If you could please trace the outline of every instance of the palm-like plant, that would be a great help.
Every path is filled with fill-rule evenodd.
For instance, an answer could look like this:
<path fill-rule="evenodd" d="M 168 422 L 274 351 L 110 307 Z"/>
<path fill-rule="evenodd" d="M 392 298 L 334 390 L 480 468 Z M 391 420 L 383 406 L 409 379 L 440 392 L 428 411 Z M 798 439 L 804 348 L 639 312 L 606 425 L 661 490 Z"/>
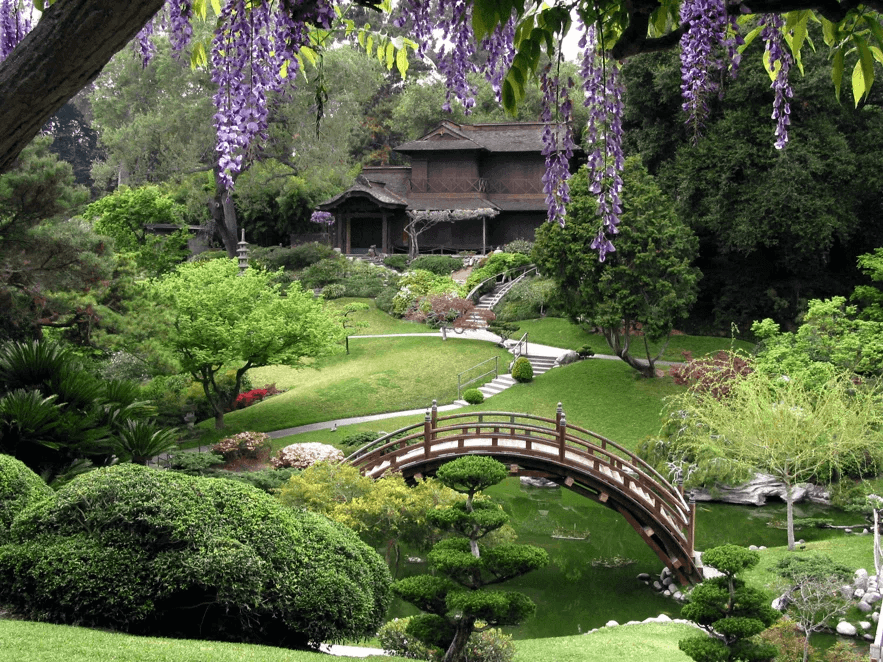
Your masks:
<path fill-rule="evenodd" d="M 113 450 L 120 459 L 139 464 L 147 465 L 151 458 L 178 448 L 177 430 L 171 429 L 164 429 L 157 426 L 152 420 L 134 420 L 130 419 L 125 421 L 115 433 L 111 442 Z"/>

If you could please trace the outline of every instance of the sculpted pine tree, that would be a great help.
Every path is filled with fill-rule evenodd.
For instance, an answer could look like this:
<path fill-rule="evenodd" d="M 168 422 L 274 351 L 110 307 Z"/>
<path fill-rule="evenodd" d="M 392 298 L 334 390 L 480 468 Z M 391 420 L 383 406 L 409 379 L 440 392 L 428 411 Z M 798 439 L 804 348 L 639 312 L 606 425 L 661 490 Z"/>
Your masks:
<path fill-rule="evenodd" d="M 408 633 L 427 644 L 445 649 L 444 662 L 463 662 L 465 649 L 471 633 L 493 627 L 519 624 L 534 613 L 537 606 L 523 593 L 489 590 L 485 587 L 504 582 L 545 566 L 549 562 L 545 550 L 528 545 L 502 544 L 488 549 L 481 541 L 488 534 L 502 527 L 509 517 L 493 502 L 473 500 L 477 493 L 503 480 L 508 474 L 506 467 L 492 458 L 468 455 L 444 465 L 437 471 L 437 479 L 452 489 L 467 496 L 465 502 L 430 512 L 427 517 L 431 524 L 457 535 L 437 543 L 429 554 L 427 559 L 437 574 L 411 577 L 396 582 L 393 587 L 394 592 L 426 613 L 413 618 L 408 626 Z"/>

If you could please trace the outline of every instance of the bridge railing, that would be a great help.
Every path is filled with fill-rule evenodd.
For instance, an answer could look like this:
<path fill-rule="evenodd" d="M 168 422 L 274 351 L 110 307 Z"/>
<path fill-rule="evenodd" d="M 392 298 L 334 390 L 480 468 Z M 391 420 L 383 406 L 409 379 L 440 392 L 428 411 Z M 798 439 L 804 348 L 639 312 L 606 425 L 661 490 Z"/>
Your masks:
<path fill-rule="evenodd" d="M 399 470 L 402 466 L 448 452 L 475 447 L 476 452 L 487 447 L 487 443 L 479 443 L 474 440 L 490 439 L 490 446 L 498 450 L 514 442 L 524 443 L 524 447 L 513 451 L 557 461 L 564 466 L 571 465 L 595 473 L 602 473 L 621 484 L 624 490 L 642 495 L 649 510 L 670 520 L 672 532 L 681 537 L 685 535 L 680 530 L 690 523 L 690 507 L 681 492 L 644 460 L 615 442 L 587 429 L 567 424 L 560 406 L 554 419 L 527 414 L 507 412 L 467 412 L 438 417 L 435 403 L 422 424 L 414 424 L 387 434 L 365 445 L 350 455 L 346 460 L 373 475 Z"/>

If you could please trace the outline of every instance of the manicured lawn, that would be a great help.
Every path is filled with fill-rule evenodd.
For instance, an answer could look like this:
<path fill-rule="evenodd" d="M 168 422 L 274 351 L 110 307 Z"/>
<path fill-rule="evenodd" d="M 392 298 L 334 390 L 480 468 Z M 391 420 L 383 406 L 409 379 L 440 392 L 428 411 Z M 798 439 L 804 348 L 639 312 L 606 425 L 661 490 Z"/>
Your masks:
<path fill-rule="evenodd" d="M 453 402 L 457 395 L 457 374 L 495 356 L 500 357 L 500 371 L 505 372 L 512 356 L 492 343 L 474 340 L 455 339 L 444 341 L 440 337 L 350 338 L 350 355 L 339 354 L 319 360 L 314 367 L 295 369 L 285 366 L 271 366 L 250 370 L 250 377 L 255 386 L 270 383 L 288 391 L 247 408 L 225 415 L 226 433 L 233 433 L 245 430 L 270 431 L 311 423 L 353 416 L 426 407 L 436 398 L 440 404 Z M 211 428 L 213 422 L 205 421 L 200 427 Z"/>
<path fill-rule="evenodd" d="M 0 662 L 73 662 L 240 662 L 253 660 L 257 662 L 315 662 L 332 659 L 357 659 L 348 657 L 330 658 L 326 655 L 262 646 L 201 641 L 139 637 L 82 628 L 11 620 L 0 620 Z M 695 628 L 677 623 L 661 624 L 651 623 L 602 629 L 589 635 L 516 641 L 515 662 L 648 662 L 685 662 L 690 659 L 677 648 L 677 641 L 696 632 Z M 401 660 L 405 658 L 370 656 L 366 660 Z"/>
<path fill-rule="evenodd" d="M 658 432 L 663 398 L 680 390 L 669 378 L 643 379 L 621 361 L 591 359 L 551 370 L 528 384 L 517 384 L 480 404 L 457 411 L 509 411 L 533 414 L 553 418 L 558 401 L 562 402 L 568 422 L 597 432 L 628 448 L 634 448 L 643 439 Z M 337 445 L 342 437 L 353 432 L 383 430 L 388 432 L 421 421 L 423 416 L 410 416 L 338 428 L 336 432 L 325 430 L 292 436 L 276 441 L 279 446 L 312 441 Z"/>
<path fill-rule="evenodd" d="M 610 348 L 601 334 L 591 334 L 566 319 L 558 318 L 543 318 L 518 322 L 520 331 L 512 336 L 517 340 L 523 333 L 528 332 L 528 341 L 551 346 L 576 350 L 588 344 L 596 354 L 611 354 Z M 733 348 L 748 352 L 753 349 L 753 343 L 721 337 L 677 335 L 671 337 L 662 359 L 670 361 L 683 361 L 682 351 L 689 350 L 696 356 L 700 356 L 723 349 Z M 638 349 L 643 350 L 642 342 Z M 655 350 L 655 346 L 651 344 L 651 348 Z M 640 353 L 635 354 L 640 357 Z"/>
<path fill-rule="evenodd" d="M 690 658 L 678 648 L 678 640 L 694 635 L 699 631 L 690 625 L 675 623 L 648 623 L 601 629 L 586 635 L 545 639 L 520 640 L 515 642 L 516 648 L 515 662 L 688 662 Z"/>
<path fill-rule="evenodd" d="M 427 325 L 395 318 L 376 308 L 375 304 L 373 299 L 359 298 L 342 298 L 329 301 L 332 306 L 342 308 L 351 303 L 364 303 L 370 306 L 368 310 L 353 312 L 347 318 L 354 322 L 361 322 L 369 325 L 364 328 L 351 329 L 351 335 L 371 335 L 409 333 L 438 333 L 438 330 L 430 329 Z"/>

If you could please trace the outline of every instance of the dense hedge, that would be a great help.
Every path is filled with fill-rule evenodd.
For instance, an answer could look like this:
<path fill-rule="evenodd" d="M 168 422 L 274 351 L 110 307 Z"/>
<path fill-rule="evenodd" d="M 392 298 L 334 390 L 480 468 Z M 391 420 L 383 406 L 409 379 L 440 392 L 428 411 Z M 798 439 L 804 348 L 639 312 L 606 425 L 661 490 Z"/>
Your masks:
<path fill-rule="evenodd" d="M 149 469 L 134 465 L 123 465 L 86 473 L 17 518 L 10 529 L 9 543 L 0 547 L 0 603 L 10 604 L 32 619 L 112 628 L 133 632 L 240 641 L 293 647 L 372 635 L 382 622 L 389 603 L 390 575 L 381 558 L 350 531 L 319 515 L 285 508 L 270 496 L 243 484 Z"/>
<path fill-rule="evenodd" d="M 26 507 L 40 498 L 50 496 L 52 491 L 43 480 L 23 463 L 9 455 L 0 454 L 0 545 L 4 542 L 13 519 Z"/>
<path fill-rule="evenodd" d="M 453 272 L 463 268 L 463 262 L 462 258 L 455 257 L 444 255 L 424 255 L 416 258 L 409 264 L 409 270 L 422 270 L 429 271 L 437 275 L 448 276 Z"/>

